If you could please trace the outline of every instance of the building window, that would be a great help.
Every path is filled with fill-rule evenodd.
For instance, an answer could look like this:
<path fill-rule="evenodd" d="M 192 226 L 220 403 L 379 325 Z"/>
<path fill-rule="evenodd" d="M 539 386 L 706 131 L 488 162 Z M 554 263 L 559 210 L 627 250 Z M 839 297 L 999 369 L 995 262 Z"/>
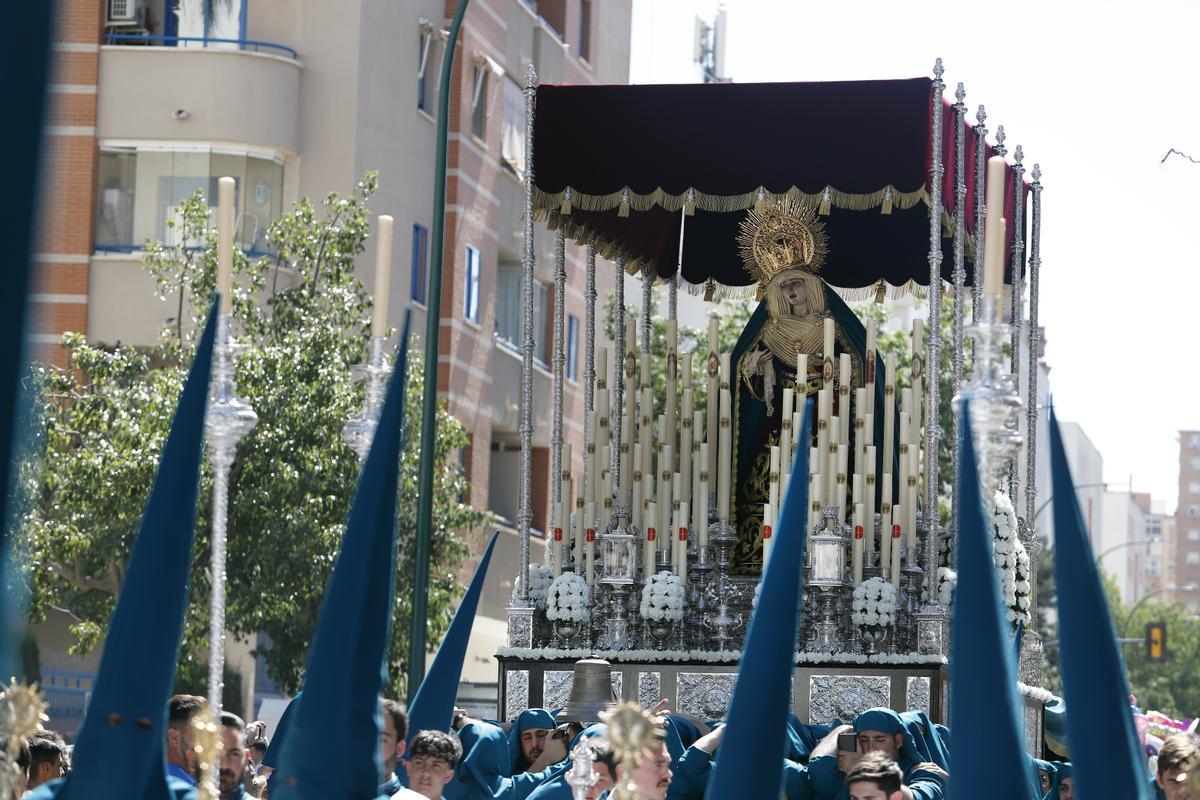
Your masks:
<path fill-rule="evenodd" d="M 566 377 L 571 380 L 579 380 L 578 362 L 579 342 L 579 319 L 574 315 L 567 315 L 567 328 Z"/>
<path fill-rule="evenodd" d="M 412 228 L 411 293 L 411 299 L 423 305 L 427 303 L 428 236 L 428 230 L 419 223 L 414 223 Z"/>
<path fill-rule="evenodd" d="M 1194 470 L 1200 470 L 1200 458 L 1192 458 L 1190 461 L 1191 468 Z"/>
<path fill-rule="evenodd" d="M 1200 450 L 1200 434 L 1194 433 L 1190 435 L 1190 444 L 1191 448 L 1196 450 Z"/>
<path fill-rule="evenodd" d="M 102 251 L 139 249 L 148 240 L 180 245 L 178 225 L 181 204 L 200 190 L 211 206 L 211 224 L 215 225 L 215 202 L 218 178 L 228 176 L 235 178 L 235 238 L 244 251 L 265 252 L 268 248 L 266 237 L 268 226 L 282 214 L 283 161 L 270 154 L 232 147 L 197 149 L 184 149 L 162 142 L 149 142 L 125 146 L 101 144 L 97 168 L 98 175 L 95 232 L 95 248 Z"/>
<path fill-rule="evenodd" d="M 480 139 L 485 139 L 485 133 L 488 74 L 490 70 L 486 64 L 477 64 L 474 70 L 474 88 L 473 107 L 471 119 L 471 133 Z"/>
<path fill-rule="evenodd" d="M 516 348 L 520 340 L 521 324 L 521 282 L 522 276 L 520 264 L 511 262 L 503 262 L 498 265 L 497 274 L 495 333 L 497 340 Z"/>
<path fill-rule="evenodd" d="M 1190 565 L 1195 565 L 1200 564 L 1200 552 L 1193 551 L 1186 554 L 1186 563 Z"/>
<path fill-rule="evenodd" d="M 434 30 L 430 23 L 423 21 L 422 27 L 419 38 L 418 55 L 417 88 L 417 108 L 426 112 L 432 114 L 435 91 L 435 75 L 437 71 L 435 67 L 434 52 L 436 48 Z"/>
<path fill-rule="evenodd" d="M 464 315 L 466 319 L 478 325 L 479 319 L 480 254 L 479 249 L 467 244 L 466 251 L 466 274 L 464 288 Z"/>
<path fill-rule="evenodd" d="M 1188 490 L 1189 494 L 1200 494 L 1200 482 L 1193 481 L 1188 483 Z"/>
<path fill-rule="evenodd" d="M 1189 505 L 1188 507 L 1187 514 L 1189 518 L 1200 518 L 1200 506 L 1194 505 Z"/>
<path fill-rule="evenodd" d="M 525 167 L 525 140 L 526 136 L 524 112 L 525 99 L 520 85 L 506 74 L 503 78 L 501 148 L 502 164 L 513 171 L 519 177 L 523 178 Z"/>
<path fill-rule="evenodd" d="M 1200 529 L 1189 529 L 1188 534 L 1188 540 L 1195 542 L 1200 542 Z"/>
<path fill-rule="evenodd" d="M 591 55 L 590 47 L 592 4 L 591 0 L 581 0 L 580 17 L 580 25 L 578 47 L 579 58 L 590 61 Z"/>

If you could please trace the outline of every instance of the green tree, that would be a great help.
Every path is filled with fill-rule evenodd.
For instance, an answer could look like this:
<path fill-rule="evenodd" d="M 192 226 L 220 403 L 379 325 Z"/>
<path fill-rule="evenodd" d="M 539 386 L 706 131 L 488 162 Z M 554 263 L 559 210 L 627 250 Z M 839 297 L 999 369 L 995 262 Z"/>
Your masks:
<path fill-rule="evenodd" d="M 240 444 L 230 478 L 227 628 L 235 635 L 265 634 L 269 646 L 262 648 L 272 679 L 285 691 L 296 690 L 359 472 L 357 457 L 341 440 L 346 418 L 362 407 L 363 389 L 351 380 L 351 367 L 365 359 L 371 301 L 353 270 L 369 232 L 367 201 L 376 188 L 376 174 L 368 172 L 350 196 L 327 195 L 319 210 L 305 198 L 271 226 L 267 237 L 274 256 L 251 260 L 235 248 L 234 330 L 244 349 L 237 363 L 238 392 L 255 407 L 260 422 Z M 199 317 L 206 311 L 215 285 L 216 244 L 205 200 L 199 193 L 183 205 L 177 247 L 148 242 L 144 263 L 175 312 L 153 349 L 89 345 L 79 333 L 64 336 L 71 368 L 37 367 L 34 377 L 42 392 L 40 428 L 44 441 L 40 492 L 22 527 L 35 617 L 52 605 L 73 615 L 74 652 L 86 653 L 102 639 L 196 336 Z M 438 412 L 429 640 L 436 644 L 448 624 L 459 588 L 455 573 L 470 549 L 467 537 L 487 523 L 487 516 L 460 502 L 468 486 L 456 456 L 468 442 L 466 429 L 442 407 Z M 406 665 L 421 416 L 409 413 L 397 520 L 401 538 L 390 662 L 391 692 L 401 694 Z M 180 661 L 179 681 L 192 684 L 202 679 L 207 648 L 211 472 L 205 463 L 191 596 Z M 420 404 L 421 358 L 415 354 L 408 359 L 407 403 L 415 410 Z"/>

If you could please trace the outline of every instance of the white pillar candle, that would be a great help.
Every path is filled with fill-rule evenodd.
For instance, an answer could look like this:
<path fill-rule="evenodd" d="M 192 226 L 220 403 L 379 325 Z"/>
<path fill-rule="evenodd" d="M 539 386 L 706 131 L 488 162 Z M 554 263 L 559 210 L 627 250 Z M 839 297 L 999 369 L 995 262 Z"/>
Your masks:
<path fill-rule="evenodd" d="M 570 443 L 565 443 L 561 445 L 560 456 L 561 467 L 560 480 L 560 489 L 554 538 L 555 545 L 553 557 L 554 563 L 553 568 L 556 578 L 561 572 L 562 553 L 568 536 L 569 519 L 571 503 L 571 465 L 572 449 Z"/>
<path fill-rule="evenodd" d="M 378 241 L 376 249 L 376 263 L 373 302 L 372 336 L 381 337 L 386 335 L 389 300 L 393 236 L 393 218 L 389 215 L 379 215 L 378 220 Z"/>
<path fill-rule="evenodd" d="M 677 520 L 681 506 L 682 485 L 682 480 L 681 473 L 677 472 L 672 475 L 671 507 L 672 519 Z M 678 542 L 672 537 L 673 557 L 676 555 L 673 550 L 678 548 Z M 673 528 L 678 528 L 681 523 L 674 521 Z M 682 523 L 685 527 L 687 523 Z"/>
<path fill-rule="evenodd" d="M 793 439 L 792 443 L 793 457 L 794 458 L 800 447 L 810 447 L 810 441 L 801 441 L 802 437 L 801 427 L 803 419 L 802 412 L 794 412 L 792 416 L 792 423 Z M 814 467 L 811 463 L 809 466 L 810 472 Z"/>
<path fill-rule="evenodd" d="M 717 327 L 717 321 L 715 317 L 710 319 L 708 332 L 709 336 L 709 348 L 707 368 L 708 379 L 706 400 L 707 406 L 707 419 L 705 429 L 706 441 L 713 445 L 709 451 L 709 460 L 706 467 L 709 475 L 715 477 L 717 469 L 716 461 L 717 455 L 717 438 L 719 411 L 720 368 L 720 358 L 718 346 Z"/>
<path fill-rule="evenodd" d="M 902 506 L 906 508 L 909 501 L 909 483 L 911 459 L 909 452 L 912 445 L 909 440 L 910 433 L 906 423 L 908 423 L 908 413 L 902 411 L 900 415 L 900 426 L 901 424 L 899 451 L 899 482 L 897 496 L 900 502 L 896 507 Z M 905 520 L 893 508 L 893 520 L 903 527 L 907 524 Z"/>
<path fill-rule="evenodd" d="M 652 472 L 648 472 L 643 475 L 641 498 L 642 496 L 642 510 L 643 524 L 645 531 L 653 528 L 657 530 L 658 526 L 658 522 L 652 514 L 652 505 L 655 505 L 656 495 L 654 476 Z"/>
<path fill-rule="evenodd" d="M 643 445 L 639 442 L 634 445 L 632 456 L 632 473 L 631 477 L 632 495 L 632 520 L 634 527 L 640 530 L 644 528 L 643 509 L 643 487 L 644 481 L 641 466 L 641 452 Z"/>
<path fill-rule="evenodd" d="M 885 472 L 882 476 L 882 484 L 883 500 L 880 506 L 881 523 L 880 530 L 880 540 L 879 563 L 882 575 L 887 575 L 890 568 L 892 507 L 891 496 L 891 473 Z"/>
<path fill-rule="evenodd" d="M 780 454 L 779 473 L 781 481 L 786 481 L 790 473 L 792 450 L 792 423 L 794 390 L 786 387 L 783 391 L 783 404 L 781 414 L 781 426 L 778 449 Z"/>
<path fill-rule="evenodd" d="M 718 511 L 720 520 L 728 522 L 729 518 L 729 506 L 731 482 L 730 472 L 732 464 L 731 437 L 731 421 L 730 417 L 731 399 L 729 390 L 722 388 L 720 396 L 720 430 L 719 437 L 720 441 L 718 465 Z"/>
<path fill-rule="evenodd" d="M 670 561 L 672 541 L 671 531 L 673 523 L 672 516 L 672 503 L 673 473 L 668 466 L 671 460 L 673 448 L 665 444 L 659 451 L 657 479 L 657 506 L 658 516 L 656 520 L 660 535 L 658 543 L 658 549 L 664 556 L 665 560 Z"/>
<path fill-rule="evenodd" d="M 826 476 L 828 487 L 828 505 L 838 505 L 837 464 L 838 443 L 837 438 L 839 426 L 839 418 L 835 416 L 831 418 L 830 429 L 830 436 L 825 455 L 825 460 L 820 471 Z"/>
<path fill-rule="evenodd" d="M 854 445 L 854 473 L 859 474 L 863 473 L 861 454 L 865 452 L 866 441 L 865 422 L 865 388 L 859 387 L 854 390 L 854 406 L 853 439 L 846 443 Z"/>
<path fill-rule="evenodd" d="M 810 470 L 828 476 L 827 461 L 827 455 L 831 435 L 829 407 L 830 393 L 825 389 L 819 389 L 817 395 L 818 412 L 816 457 L 810 463 Z"/>
<path fill-rule="evenodd" d="M 703 553 L 707 549 L 708 543 L 708 503 L 710 474 L 706 465 L 710 462 L 710 454 L 713 446 L 707 442 L 700 444 L 699 455 L 699 483 L 698 502 L 702 503 L 698 511 L 698 516 L 701 521 L 699 544 Z"/>
<path fill-rule="evenodd" d="M 601 346 L 595 349 L 595 360 L 594 364 L 595 376 L 595 385 L 597 389 L 606 389 L 608 385 L 607 375 L 608 351 L 606 347 Z"/>
<path fill-rule="evenodd" d="M 838 524 L 845 522 L 848 508 L 847 504 L 848 478 L 848 446 L 844 444 L 838 444 L 836 455 L 836 467 L 837 471 L 836 480 L 836 502 L 838 506 Z"/>
<path fill-rule="evenodd" d="M 575 501 L 574 528 L 574 537 L 572 559 L 573 570 L 578 574 L 582 574 L 587 523 L 586 510 L 588 501 L 578 492 L 578 482 Z"/>
<path fill-rule="evenodd" d="M 619 456 L 619 490 L 622 501 L 632 487 L 632 449 L 634 445 L 632 438 L 632 419 L 627 415 L 621 414 L 621 440 Z"/>
<path fill-rule="evenodd" d="M 595 550 L 596 528 L 596 506 L 594 502 L 588 502 L 585 511 L 585 521 L 584 554 L 585 574 L 589 587 L 594 586 L 595 578 Z"/>
<path fill-rule="evenodd" d="M 676 554 L 677 572 L 685 584 L 687 580 L 688 564 L 687 552 L 688 548 L 689 525 L 688 521 L 690 512 L 688 503 L 684 502 L 679 505 L 677 528 Z"/>
<path fill-rule="evenodd" d="M 774 506 L 770 503 L 766 503 L 763 508 L 762 543 L 762 562 L 763 566 L 762 573 L 765 576 L 767 566 L 769 562 L 774 543 L 773 536 L 775 520 Z"/>
<path fill-rule="evenodd" d="M 904 509 L 899 505 L 895 505 L 892 510 L 890 565 L 890 580 L 894 587 L 900 587 L 902 519 L 904 519 Z"/>
<path fill-rule="evenodd" d="M 864 385 L 866 389 L 866 405 L 863 415 L 874 412 L 875 399 L 874 394 L 876 359 L 876 323 L 872 318 L 866 321 L 866 340 L 864 374 Z"/>
<path fill-rule="evenodd" d="M 720 388 L 723 390 L 729 390 L 731 386 L 731 355 L 727 352 L 720 355 L 720 371 L 719 375 L 720 381 Z"/>
<path fill-rule="evenodd" d="M 839 443 L 848 444 L 850 426 L 852 415 L 850 400 L 851 378 L 851 360 L 849 354 L 842 354 L 839 358 L 839 383 L 837 411 L 841 425 L 839 436 Z"/>
<path fill-rule="evenodd" d="M 611 428 L 614 417 L 611 412 L 609 390 L 602 389 L 595 393 L 594 404 L 595 402 L 597 432 L 596 443 L 598 449 L 610 445 L 612 433 Z"/>
<path fill-rule="evenodd" d="M 861 584 L 863 579 L 863 564 L 865 548 L 864 507 L 860 502 L 854 505 L 853 522 L 852 558 L 853 570 L 853 580 L 855 586 Z"/>
<path fill-rule="evenodd" d="M 896 386 L 895 381 L 896 359 L 894 354 L 889 354 L 886 359 L 885 366 L 884 406 L 883 449 L 882 470 L 890 474 L 893 470 L 895 434 L 895 404 L 898 399 L 895 393 Z M 894 498 L 890 495 L 885 495 L 889 504 Z"/>
<path fill-rule="evenodd" d="M 234 199 L 235 181 L 232 177 L 221 177 L 218 182 L 218 241 L 216 289 L 220 294 L 219 312 L 223 315 L 230 314 L 232 307 L 232 268 L 233 254 L 235 203 Z"/>
<path fill-rule="evenodd" d="M 910 445 L 910 460 L 908 484 L 908 496 L 906 500 L 906 529 L 908 546 L 915 550 L 916 544 L 916 518 L 919 502 L 920 451 L 919 442 L 915 442 Z"/>
<path fill-rule="evenodd" d="M 808 381 L 807 368 L 808 356 L 804 353 L 797 353 L 796 370 L 796 393 L 798 400 L 807 395 L 807 385 Z"/>
<path fill-rule="evenodd" d="M 631 315 L 626 317 L 626 350 L 623 356 L 623 364 L 620 368 L 624 370 L 624 390 L 625 412 L 637 422 L 637 407 L 639 396 L 635 382 L 636 378 L 637 357 L 636 344 L 636 321 Z"/>
<path fill-rule="evenodd" d="M 912 429 L 911 443 L 915 444 L 921 441 L 923 394 L 925 386 L 924 378 L 925 370 L 924 333 L 924 320 L 918 319 L 913 321 L 912 348 L 912 401 L 910 422 Z"/>
<path fill-rule="evenodd" d="M 868 446 L 865 460 L 867 465 L 867 472 L 864 477 L 863 490 L 863 498 L 866 514 L 864 518 L 864 524 L 868 532 L 866 546 L 867 560 L 869 564 L 874 551 L 873 523 L 875 510 L 878 508 L 875 466 L 876 462 L 876 448 L 873 444 Z"/>
<path fill-rule="evenodd" d="M 1004 252 L 1005 236 L 1003 220 L 1005 215 L 1004 202 L 1006 186 L 1007 168 L 1004 158 L 998 155 L 989 158 L 987 166 L 987 178 L 985 194 L 986 211 L 984 249 L 984 292 L 997 297 L 1001 294 L 1004 281 Z"/>
<path fill-rule="evenodd" d="M 611 519 L 613 508 L 613 488 L 612 481 L 613 477 L 611 469 L 602 470 L 602 494 L 600 500 L 600 530 L 606 530 Z M 607 445 L 602 452 L 604 464 L 611 464 L 611 448 Z"/>
<path fill-rule="evenodd" d="M 648 576 L 656 574 L 656 562 L 658 542 L 657 503 L 651 500 L 647 506 L 646 515 L 647 525 L 644 542 L 643 553 L 643 568 Z"/>
<path fill-rule="evenodd" d="M 822 495 L 821 488 L 823 484 L 822 475 L 813 472 L 809 478 L 810 485 L 809 490 L 810 502 L 808 530 L 810 536 L 820 528 L 822 501 Z M 813 548 L 807 548 L 809 557 L 807 562 L 811 564 L 811 552 Z"/>
<path fill-rule="evenodd" d="M 588 439 L 586 444 L 584 460 L 584 472 L 581 495 L 590 500 L 596 496 L 597 466 L 598 451 L 596 445 L 598 433 L 598 425 L 595 411 L 586 412 L 588 424 Z"/>
<path fill-rule="evenodd" d="M 682 384 L 685 389 L 693 388 L 693 368 L 694 354 L 690 351 L 682 355 L 682 365 L 681 369 L 682 375 Z"/>
<path fill-rule="evenodd" d="M 832 389 L 835 376 L 835 363 L 834 359 L 835 353 L 834 320 L 827 316 L 824 320 L 823 331 L 822 372 L 823 384 L 824 388 Z"/>
<path fill-rule="evenodd" d="M 644 475 L 651 474 L 654 451 L 654 436 L 652 427 L 654 419 L 654 400 L 652 390 L 646 387 L 641 393 L 640 411 L 641 415 L 638 440 L 643 444 L 641 469 Z"/>
<path fill-rule="evenodd" d="M 679 405 L 678 388 L 678 346 L 677 321 L 669 319 L 667 325 L 666 384 L 666 395 L 665 399 L 667 422 L 667 431 L 666 442 L 674 447 L 676 442 L 675 435 L 678 429 L 677 416 Z"/>
<path fill-rule="evenodd" d="M 693 428 L 694 420 L 694 401 L 693 388 L 689 385 L 685 385 L 682 394 L 682 407 L 680 417 L 680 430 L 677 457 L 682 477 L 682 488 L 684 496 L 680 500 L 691 501 L 693 488 L 692 482 L 693 466 L 693 453 L 696 447 Z"/>

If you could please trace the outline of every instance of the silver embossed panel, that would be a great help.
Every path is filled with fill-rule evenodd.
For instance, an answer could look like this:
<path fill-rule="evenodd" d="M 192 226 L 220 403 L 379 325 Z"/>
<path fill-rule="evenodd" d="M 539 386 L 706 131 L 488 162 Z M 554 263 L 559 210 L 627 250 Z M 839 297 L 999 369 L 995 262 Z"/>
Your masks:
<path fill-rule="evenodd" d="M 930 677 L 913 677 L 909 676 L 907 680 L 906 691 L 906 710 L 930 713 L 931 687 Z"/>
<path fill-rule="evenodd" d="M 705 721 L 724 719 L 731 696 L 736 675 L 732 673 L 681 673 L 677 677 L 676 708 L 680 714 L 696 716 Z"/>
<path fill-rule="evenodd" d="M 543 688 L 542 707 L 548 709 L 557 709 L 567 705 L 573 684 L 573 670 L 546 670 L 543 674 Z M 611 677 L 612 687 L 618 698 L 622 696 L 623 674 L 619 672 L 614 672 Z"/>
<path fill-rule="evenodd" d="M 645 708 L 653 708 L 661 698 L 661 672 L 639 672 L 637 698 L 638 702 Z"/>
<path fill-rule="evenodd" d="M 512 720 L 529 707 L 529 670 L 515 670 L 507 673 L 506 680 L 505 710 L 507 719 Z"/>
<path fill-rule="evenodd" d="M 828 725 L 837 719 L 847 723 L 864 710 L 875 707 L 890 707 L 891 678 L 884 676 L 837 675 L 811 675 L 809 690 L 810 723 Z"/>

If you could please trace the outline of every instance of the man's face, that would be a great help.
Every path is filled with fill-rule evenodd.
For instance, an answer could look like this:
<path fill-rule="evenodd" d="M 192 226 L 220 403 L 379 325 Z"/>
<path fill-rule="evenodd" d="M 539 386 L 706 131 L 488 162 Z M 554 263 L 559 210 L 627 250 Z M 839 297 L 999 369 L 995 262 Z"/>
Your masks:
<path fill-rule="evenodd" d="M 1059 800 L 1075 800 L 1075 796 L 1073 788 L 1073 779 L 1069 777 L 1062 779 L 1059 789 Z"/>
<path fill-rule="evenodd" d="M 235 794 L 243 779 L 243 772 L 246 761 L 246 753 L 244 741 L 244 732 L 228 726 L 222 726 L 221 730 L 223 750 L 221 754 L 218 787 L 222 798 L 229 798 Z"/>
<path fill-rule="evenodd" d="M 62 777 L 65 773 L 65 768 L 61 755 L 57 755 L 53 761 L 38 763 L 36 772 L 28 781 L 26 788 L 32 789 L 45 783 Z"/>
<path fill-rule="evenodd" d="M 780 289 L 788 303 L 792 305 L 794 309 L 806 306 L 807 300 L 807 288 L 804 281 L 799 278 L 790 278 L 783 280 L 780 284 Z"/>
<path fill-rule="evenodd" d="M 1039 777 L 1041 793 L 1044 796 L 1050 789 L 1052 785 L 1052 778 L 1050 773 L 1043 770 L 1039 770 Z"/>
<path fill-rule="evenodd" d="M 673 774 L 670 769 L 670 757 L 664 743 L 660 743 L 641 760 L 630 776 L 639 797 L 648 800 L 664 800 Z"/>
<path fill-rule="evenodd" d="M 889 793 L 884 792 L 874 781 L 858 781 L 848 786 L 850 800 L 895 800 L 902 796 L 901 792 Z"/>
<path fill-rule="evenodd" d="M 613 787 L 614 783 L 614 778 L 606 764 L 602 762 L 593 762 L 593 772 L 597 779 L 596 783 L 586 791 L 585 800 L 596 800 L 605 791 Z"/>
<path fill-rule="evenodd" d="M 552 730 L 544 728 L 530 728 L 523 731 L 520 737 L 522 752 L 526 761 L 531 764 L 541 755 L 544 749 L 546 739 Z"/>
<path fill-rule="evenodd" d="M 385 712 L 383 716 L 384 723 L 380 736 L 380 756 L 383 763 L 385 777 L 394 772 L 398 753 L 397 733 L 392 715 Z"/>
<path fill-rule="evenodd" d="M 426 755 L 420 755 L 408 761 L 407 769 L 409 780 L 409 788 L 431 800 L 440 800 L 444 786 L 453 778 L 454 772 L 445 760 Z"/>
<path fill-rule="evenodd" d="M 1187 770 L 1182 768 L 1177 770 L 1169 770 L 1156 776 L 1158 784 L 1162 789 L 1166 800 L 1194 800 L 1186 779 Z M 1179 780 L 1180 776 L 1185 776 L 1185 780 Z"/>
<path fill-rule="evenodd" d="M 898 754 L 902 739 L 902 734 L 890 734 L 885 732 L 869 730 L 858 733 L 858 745 L 860 753 L 881 752 L 893 761 L 898 760 Z"/>

